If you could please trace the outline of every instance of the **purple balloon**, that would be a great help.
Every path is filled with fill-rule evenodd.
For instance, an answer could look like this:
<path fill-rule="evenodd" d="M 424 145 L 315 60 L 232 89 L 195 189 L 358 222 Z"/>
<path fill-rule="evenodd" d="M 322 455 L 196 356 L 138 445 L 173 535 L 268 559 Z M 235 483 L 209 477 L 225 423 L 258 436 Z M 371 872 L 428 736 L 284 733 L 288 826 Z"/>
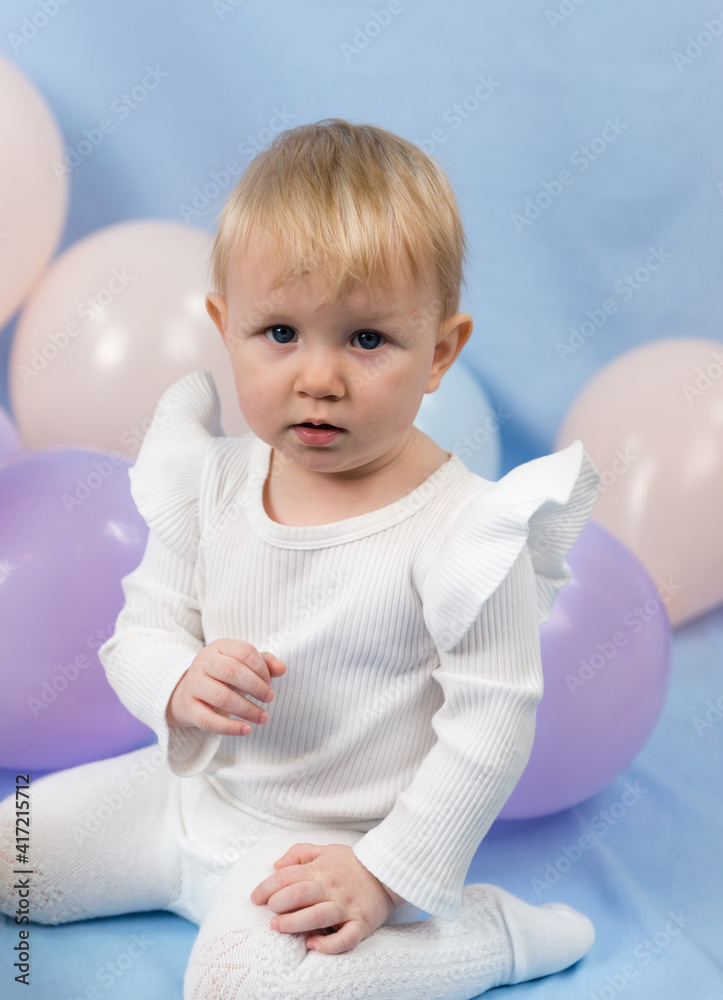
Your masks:
<path fill-rule="evenodd" d="M 0 406 L 0 460 L 23 449 L 23 445 L 15 425 L 10 417 L 4 409 Z"/>
<path fill-rule="evenodd" d="M 526 769 L 500 813 L 500 819 L 518 819 L 542 816 L 576 805 L 600 791 L 630 764 L 649 738 L 661 714 L 666 697 L 670 672 L 671 629 L 665 606 L 666 592 L 660 593 L 636 555 L 598 523 L 590 519 L 567 557 L 572 579 L 559 594 L 549 620 L 540 627 L 544 693 L 538 707 L 534 744 Z"/>
<path fill-rule="evenodd" d="M 132 499 L 127 472 L 130 463 L 117 454 L 89 448 L 27 449 L 0 461 L 0 636 L 0 767 L 26 771 L 34 769 L 58 769 L 130 751 L 152 741 L 152 731 L 124 708 L 108 681 L 96 652 L 113 631 L 124 602 L 120 579 L 140 564 L 149 532 Z"/>

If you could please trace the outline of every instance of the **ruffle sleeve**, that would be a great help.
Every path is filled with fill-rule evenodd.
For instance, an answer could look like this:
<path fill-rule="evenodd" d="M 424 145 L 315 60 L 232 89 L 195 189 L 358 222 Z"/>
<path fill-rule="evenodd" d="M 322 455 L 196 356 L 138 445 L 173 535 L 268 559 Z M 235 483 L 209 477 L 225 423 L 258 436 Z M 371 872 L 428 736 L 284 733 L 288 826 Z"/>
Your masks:
<path fill-rule="evenodd" d="M 204 463 L 211 437 L 225 436 L 220 423 L 220 403 L 214 380 L 210 371 L 196 370 L 176 381 L 161 396 L 135 462 L 129 470 L 131 495 L 139 511 L 152 531 L 171 551 L 188 559 L 194 559 L 198 548 L 200 534 L 199 515 L 199 497 Z"/>
<path fill-rule="evenodd" d="M 200 606 L 194 583 L 206 455 L 213 436 L 224 436 L 219 420 L 220 404 L 211 372 L 198 369 L 173 383 L 161 396 L 133 467 L 129 470 L 131 494 L 150 531 L 141 564 L 121 579 L 125 602 L 112 635 L 97 651 L 110 683 L 126 708 L 155 731 L 173 773 L 187 777 L 205 769 L 218 747 L 221 737 L 194 727 L 170 728 L 166 716 L 168 701 L 177 684 L 205 644 Z"/>
<path fill-rule="evenodd" d="M 464 507 L 448 527 L 424 580 L 422 598 L 425 624 L 438 649 L 448 652 L 462 639 L 478 616 L 484 603 L 506 577 L 526 542 L 535 572 L 539 622 L 545 622 L 550 616 L 557 594 L 569 581 L 572 572 L 565 558 L 590 517 L 597 495 L 600 477 L 581 440 L 577 439 L 566 448 L 520 465 L 496 482 L 481 481 L 479 492 Z"/>

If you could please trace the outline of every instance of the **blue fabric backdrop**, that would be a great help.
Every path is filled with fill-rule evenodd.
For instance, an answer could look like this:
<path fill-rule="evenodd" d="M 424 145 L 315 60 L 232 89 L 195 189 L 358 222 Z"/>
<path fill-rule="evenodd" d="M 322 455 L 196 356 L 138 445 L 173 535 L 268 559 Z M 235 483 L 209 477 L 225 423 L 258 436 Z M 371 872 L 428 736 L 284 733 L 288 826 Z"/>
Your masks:
<path fill-rule="evenodd" d="M 330 116 L 377 123 L 418 142 L 438 157 L 456 187 L 472 249 L 464 307 L 475 319 L 475 333 L 462 355 L 493 401 L 512 415 L 502 428 L 503 471 L 554 449 L 555 435 L 573 398 L 603 364 L 638 344 L 673 335 L 720 339 L 723 202 L 723 130 L 721 124 L 723 17 L 722 5 L 701 0 L 520 0 L 516 3 L 413 0 L 367 2 L 216 0 L 92 3 L 88 0 L 24 0 L 0 7 L 0 53 L 14 61 L 44 93 L 71 148 L 109 113 L 118 126 L 72 173 L 70 214 L 59 251 L 102 226 L 143 216 L 187 221 L 213 233 L 216 213 L 230 185 L 194 215 L 193 199 L 233 158 L 244 163 L 281 128 Z M 592 800 L 551 818 L 494 825 L 478 852 L 467 881 L 495 881 L 532 902 L 561 899 L 588 913 L 597 927 L 597 943 L 581 964 L 558 976 L 510 988 L 516 997 L 714 998 L 723 996 L 723 874 L 720 859 L 723 723 L 697 731 L 693 721 L 723 694 L 721 609 L 675 631 L 672 687 L 664 715 L 646 748 L 623 776 Z M 80 997 L 178 998 L 195 927 L 171 914 L 152 914 L 33 929 L 33 985 L 30 992 L 12 982 L 10 947 L 16 937 L 8 921 L 0 929 L 0 992 L 3 996 Z M 555 347 L 610 296 L 620 307 L 574 356 L 562 362 Z M 141 80 L 151 67 L 159 85 L 124 118 L 112 110 L 114 102 Z M 624 280 L 654 250 L 665 256 L 665 264 L 629 296 Z M 15 322 L 0 332 L 0 363 L 5 373 Z M 142 957 L 118 962 L 135 936 L 146 936 Z M 577 855 L 576 841 L 587 829 L 597 830 L 594 847 Z M 1 378 L 0 403 L 10 409 L 5 378 Z"/>

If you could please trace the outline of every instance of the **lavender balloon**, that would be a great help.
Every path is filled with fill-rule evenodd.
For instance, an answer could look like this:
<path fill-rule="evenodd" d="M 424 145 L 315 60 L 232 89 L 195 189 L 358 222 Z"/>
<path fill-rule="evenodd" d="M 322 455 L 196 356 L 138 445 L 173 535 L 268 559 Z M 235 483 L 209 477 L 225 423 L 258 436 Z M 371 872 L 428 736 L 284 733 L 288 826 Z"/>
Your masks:
<path fill-rule="evenodd" d="M 125 602 L 119 580 L 141 562 L 148 531 L 131 498 L 127 471 L 129 464 L 120 454 L 85 448 L 26 449 L 0 461 L 0 636 L 0 767 L 20 770 L 57 769 L 123 753 L 151 742 L 153 733 L 125 709 L 108 682 L 96 651 L 114 631 L 115 621 Z"/>
<path fill-rule="evenodd" d="M 667 591 L 658 588 L 633 553 L 598 523 L 590 519 L 567 557 L 573 577 L 559 594 L 551 616 L 540 628 L 545 693 L 538 706 L 535 738 L 529 762 L 513 792 L 500 813 L 500 819 L 519 819 L 543 816 L 575 805 L 599 792 L 630 764 L 646 743 L 661 714 L 667 692 L 670 669 L 671 630 L 665 606 Z"/>

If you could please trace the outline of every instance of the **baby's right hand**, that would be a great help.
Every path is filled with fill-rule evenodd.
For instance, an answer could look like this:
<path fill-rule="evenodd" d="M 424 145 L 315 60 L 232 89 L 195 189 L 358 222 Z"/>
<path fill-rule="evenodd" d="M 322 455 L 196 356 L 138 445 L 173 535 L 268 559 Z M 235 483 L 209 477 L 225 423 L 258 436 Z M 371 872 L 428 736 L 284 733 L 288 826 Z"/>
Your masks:
<path fill-rule="evenodd" d="M 222 638 L 210 643 L 199 652 L 174 689 L 167 706 L 166 718 L 170 728 L 184 728 L 194 726 L 210 732 L 225 735 L 245 735 L 251 732 L 250 722 L 264 723 L 268 717 L 262 708 L 244 697 L 244 693 L 264 702 L 270 702 L 274 696 L 270 686 L 272 677 L 281 676 L 286 670 L 286 665 L 270 652 L 261 653 L 248 641 Z M 230 719 L 231 714 L 241 719 Z"/>

